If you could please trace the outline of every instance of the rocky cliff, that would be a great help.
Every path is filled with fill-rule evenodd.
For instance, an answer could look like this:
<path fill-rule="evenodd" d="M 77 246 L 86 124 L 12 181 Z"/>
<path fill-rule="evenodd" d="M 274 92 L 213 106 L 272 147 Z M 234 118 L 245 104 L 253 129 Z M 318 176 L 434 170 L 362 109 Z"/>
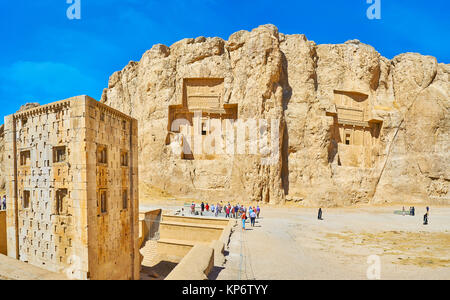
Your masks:
<path fill-rule="evenodd" d="M 240 31 L 231 35 L 227 41 L 217 38 L 184 39 L 170 46 L 158 44 L 144 54 L 139 62 L 131 62 L 122 70 L 110 76 L 108 88 L 104 90 L 101 101 L 138 119 L 139 125 L 139 160 L 140 182 L 153 189 L 179 197 L 197 197 L 207 201 L 259 201 L 271 203 L 294 201 L 304 205 L 334 206 L 361 203 L 420 203 L 449 204 L 450 160 L 449 65 L 437 63 L 436 58 L 413 53 L 401 54 L 390 60 L 382 56 L 372 47 L 355 40 L 336 45 L 318 45 L 301 35 L 283 35 L 272 25 L 263 25 L 251 31 Z M 267 154 L 238 154 L 180 155 L 174 147 L 182 133 L 171 128 L 175 115 L 189 115 L 203 106 L 206 113 L 202 117 L 207 120 L 215 119 L 236 121 L 252 119 L 279 120 L 274 125 L 268 121 L 269 134 L 260 134 L 260 138 L 275 136 L 279 143 L 269 153 L 280 152 L 269 164 L 263 162 Z M 210 134 L 210 128 L 203 131 L 202 135 Z M 141 198 L 147 197 L 141 189 Z"/>
<path fill-rule="evenodd" d="M 138 119 L 140 134 L 140 181 L 175 195 L 187 195 L 210 200 L 259 201 L 274 203 L 293 201 L 308 205 L 350 205 L 356 203 L 372 203 L 397 202 L 449 204 L 450 160 L 449 65 L 437 63 L 436 58 L 413 53 L 402 54 L 390 60 L 383 57 L 372 47 L 354 40 L 338 45 L 318 45 L 301 35 L 283 35 L 272 25 L 265 25 L 250 31 L 240 31 L 231 35 L 227 41 L 217 38 L 184 39 L 170 46 L 156 45 L 144 54 L 140 62 L 130 62 L 123 70 L 112 74 L 101 101 Z M 223 78 L 223 104 L 237 104 L 238 119 L 259 118 L 280 120 L 280 156 L 275 164 L 266 165 L 261 163 L 261 155 L 225 155 L 204 159 L 183 159 L 173 152 L 167 140 L 170 130 L 168 126 L 170 106 L 182 105 L 186 98 L 186 87 L 183 83 L 186 78 Z"/>

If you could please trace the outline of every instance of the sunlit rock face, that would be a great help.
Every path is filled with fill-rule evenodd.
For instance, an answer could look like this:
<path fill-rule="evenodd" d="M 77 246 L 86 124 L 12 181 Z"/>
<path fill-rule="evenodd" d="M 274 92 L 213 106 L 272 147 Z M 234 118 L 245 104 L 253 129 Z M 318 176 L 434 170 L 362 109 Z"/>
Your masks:
<path fill-rule="evenodd" d="M 283 35 L 272 25 L 263 25 L 251 31 L 240 31 L 231 35 L 227 41 L 217 38 L 184 39 L 170 46 L 158 44 L 144 54 L 139 62 L 131 62 L 122 70 L 112 74 L 102 96 L 102 102 L 138 119 L 139 125 L 139 170 L 141 200 L 147 197 L 146 189 L 162 191 L 175 197 L 195 198 L 210 202 L 231 201 L 235 202 L 258 201 L 269 203 L 283 203 L 290 201 L 309 206 L 330 206 L 360 203 L 449 203 L 450 162 L 449 65 L 437 63 L 434 57 L 411 53 L 402 54 L 390 60 L 382 56 L 372 47 L 355 40 L 336 45 L 318 45 L 301 35 Z M 221 145 L 226 140 L 225 127 L 231 123 L 236 136 L 244 133 L 245 151 L 227 151 Z M 241 129 L 237 123 L 253 119 L 264 128 Z M 189 121 L 177 127 L 179 118 Z M 243 145 L 237 140 L 234 150 Z M 215 129 L 222 127 L 221 134 L 217 135 Z M 215 147 L 214 151 L 207 151 L 210 145 Z"/>

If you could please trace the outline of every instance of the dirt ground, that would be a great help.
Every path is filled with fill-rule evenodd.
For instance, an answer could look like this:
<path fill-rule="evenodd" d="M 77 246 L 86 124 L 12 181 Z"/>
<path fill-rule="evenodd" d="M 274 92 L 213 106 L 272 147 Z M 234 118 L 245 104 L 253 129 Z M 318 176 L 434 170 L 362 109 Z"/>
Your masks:
<path fill-rule="evenodd" d="M 228 246 L 225 267 L 213 278 L 220 280 L 252 279 L 269 280 L 294 279 L 367 279 L 367 270 L 373 262 L 368 263 L 369 256 L 376 255 L 380 258 L 380 279 L 450 279 L 450 207 L 430 207 L 429 225 L 423 225 L 424 206 L 416 206 L 416 216 L 405 216 L 394 214 L 394 210 L 401 210 L 402 206 L 372 207 L 367 205 L 353 208 L 331 208 L 323 210 L 323 220 L 317 220 L 317 209 L 293 207 L 263 207 L 261 217 L 253 228 L 247 222 L 245 232 L 241 228 L 241 223 L 235 228 Z M 152 208 L 163 205 L 168 210 L 179 208 L 180 202 L 163 201 L 159 203 L 143 205 L 143 209 Z"/>
<path fill-rule="evenodd" d="M 246 224 L 247 230 L 242 231 L 241 226 L 237 228 L 230 242 L 228 260 L 223 271 L 218 275 L 217 279 L 366 279 L 369 266 L 368 259 L 370 255 L 378 255 L 380 259 L 380 279 L 450 279 L 450 208 L 430 208 L 429 225 L 423 225 L 424 207 L 416 207 L 416 216 L 395 215 L 392 211 L 400 209 L 396 207 L 362 207 L 349 209 L 325 209 L 322 221 L 317 220 L 317 209 L 295 208 L 265 208 L 254 229 Z"/>

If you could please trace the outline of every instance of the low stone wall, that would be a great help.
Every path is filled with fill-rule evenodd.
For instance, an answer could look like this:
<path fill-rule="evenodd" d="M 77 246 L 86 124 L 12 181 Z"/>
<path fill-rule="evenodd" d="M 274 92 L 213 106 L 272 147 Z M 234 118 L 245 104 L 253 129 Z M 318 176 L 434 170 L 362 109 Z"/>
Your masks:
<path fill-rule="evenodd" d="M 232 232 L 232 228 L 236 225 L 236 220 L 231 219 L 228 223 L 227 226 L 223 229 L 222 233 L 219 239 L 212 242 L 211 242 L 210 246 L 214 249 L 215 262 L 215 266 L 222 266 L 225 262 L 225 256 L 224 251 L 226 246 L 227 247 L 229 243 Z"/>
<path fill-rule="evenodd" d="M 6 211 L 0 211 L 0 254 L 7 255 L 7 240 L 6 221 Z"/>
<path fill-rule="evenodd" d="M 157 245 L 157 252 L 162 260 L 171 262 L 178 263 L 187 255 L 196 244 L 208 245 L 207 243 L 191 242 L 191 241 L 171 239 L 159 239 Z"/>
<path fill-rule="evenodd" d="M 222 230 L 220 235 L 217 239 L 213 240 L 208 243 L 204 242 L 193 242 L 183 241 L 184 245 L 178 240 L 171 241 L 169 240 L 160 240 L 158 244 L 159 249 L 158 247 L 158 251 L 166 251 L 166 253 L 173 253 L 182 258 L 177 266 L 168 276 L 165 280 L 206 280 L 214 266 L 221 267 L 225 262 L 224 251 L 229 242 L 230 236 L 232 232 L 232 228 L 236 225 L 236 221 L 232 219 L 219 221 L 227 221 L 226 226 L 220 226 Z M 192 228 L 193 224 L 189 224 L 188 228 Z M 200 218 L 195 218 L 198 220 L 203 220 Z"/>
<path fill-rule="evenodd" d="M 63 274 L 54 273 L 49 271 L 32 265 L 0 254 L 0 279 L 7 280 L 68 280 L 68 278 Z"/>
<path fill-rule="evenodd" d="M 185 240 L 195 242 L 204 242 L 208 243 L 214 240 L 218 240 L 221 236 L 223 231 L 226 226 L 217 225 L 199 224 L 195 224 L 176 222 L 170 222 L 164 221 L 160 223 L 160 237 L 166 239 L 174 239 Z"/>
<path fill-rule="evenodd" d="M 161 219 L 162 212 L 161 208 L 156 210 L 148 211 L 139 213 L 139 247 L 141 247 L 143 243 L 149 239 L 152 239 L 159 231 L 159 226 Z"/>
<path fill-rule="evenodd" d="M 157 245 L 157 251 L 161 258 L 167 261 L 178 263 L 187 255 L 196 244 L 200 244 L 209 246 L 216 250 L 216 262 L 224 262 L 224 245 L 228 244 L 228 239 L 231 232 L 231 225 L 236 221 L 231 219 L 185 216 L 180 216 L 164 214 L 159 228 L 160 232 L 160 238 Z"/>
<path fill-rule="evenodd" d="M 210 273 L 214 266 L 214 249 L 206 245 L 200 244 L 196 244 L 192 249 L 182 260 L 166 278 L 166 280 L 207 280 Z"/>
<path fill-rule="evenodd" d="M 227 225 L 222 232 L 222 233 L 219 240 L 224 243 L 225 246 L 228 245 L 232 232 L 232 228 L 237 224 L 236 220 L 232 219 L 231 219 Z"/>
<path fill-rule="evenodd" d="M 183 216 L 173 215 L 169 215 L 165 214 L 164 216 L 163 214 L 163 220 L 169 222 L 173 222 L 190 223 L 194 224 L 211 225 L 227 226 L 228 225 L 230 220 L 228 219 L 219 218 L 197 217 Z"/>

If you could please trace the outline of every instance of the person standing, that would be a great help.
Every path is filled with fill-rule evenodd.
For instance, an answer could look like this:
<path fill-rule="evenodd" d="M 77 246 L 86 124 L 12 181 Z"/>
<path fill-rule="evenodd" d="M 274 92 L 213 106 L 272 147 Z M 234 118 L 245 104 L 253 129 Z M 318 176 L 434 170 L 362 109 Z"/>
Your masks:
<path fill-rule="evenodd" d="M 229 218 L 230 216 L 230 208 L 228 205 L 225 209 L 226 216 L 224 217 Z"/>
<path fill-rule="evenodd" d="M 6 210 L 6 195 L 5 196 L 4 194 L 2 203 L 3 209 L 4 210 Z"/>
<path fill-rule="evenodd" d="M 209 211 L 209 205 L 207 202 L 205 208 L 208 213 Z"/>
<path fill-rule="evenodd" d="M 318 215 L 318 220 L 322 220 L 322 210 L 323 209 L 319 208 Z"/>
<path fill-rule="evenodd" d="M 201 214 L 202 216 L 205 209 L 205 205 L 203 201 L 201 204 Z"/>
<path fill-rule="evenodd" d="M 261 210 L 258 204 L 256 210 L 257 218 L 259 219 L 260 214 L 260 210 Z"/>
<path fill-rule="evenodd" d="M 191 214 L 195 214 L 195 204 L 196 203 L 192 202 L 191 207 Z"/>
<path fill-rule="evenodd" d="M 242 223 L 242 227 L 244 231 L 245 229 L 245 225 L 247 217 L 246 216 L 245 212 L 243 212 L 241 216 Z"/>
<path fill-rule="evenodd" d="M 251 225 L 253 227 L 255 226 L 256 214 L 256 213 L 253 209 L 250 213 Z"/>

